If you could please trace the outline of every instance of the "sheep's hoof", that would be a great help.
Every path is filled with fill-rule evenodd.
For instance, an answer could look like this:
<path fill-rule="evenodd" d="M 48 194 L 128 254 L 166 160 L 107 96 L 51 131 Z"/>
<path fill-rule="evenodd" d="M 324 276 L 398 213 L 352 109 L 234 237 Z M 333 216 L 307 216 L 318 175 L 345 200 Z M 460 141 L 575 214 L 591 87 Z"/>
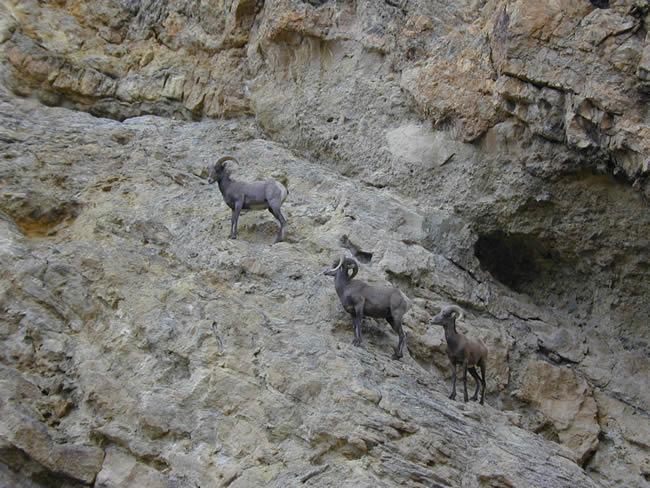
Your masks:
<path fill-rule="evenodd" d="M 234 240 L 238 239 L 237 238 L 237 236 L 235 235 L 231 235 L 230 234 L 229 239 Z"/>
<path fill-rule="evenodd" d="M 452 400 L 455 400 L 456 396 L 456 395 L 457 394 L 453 393 L 448 397 Z"/>
<path fill-rule="evenodd" d="M 356 347 L 359 347 L 361 343 L 361 340 L 354 339 L 352 344 Z"/>
<path fill-rule="evenodd" d="M 403 356 L 398 354 L 399 353 L 395 353 L 392 355 L 392 359 L 394 360 L 398 360 Z"/>

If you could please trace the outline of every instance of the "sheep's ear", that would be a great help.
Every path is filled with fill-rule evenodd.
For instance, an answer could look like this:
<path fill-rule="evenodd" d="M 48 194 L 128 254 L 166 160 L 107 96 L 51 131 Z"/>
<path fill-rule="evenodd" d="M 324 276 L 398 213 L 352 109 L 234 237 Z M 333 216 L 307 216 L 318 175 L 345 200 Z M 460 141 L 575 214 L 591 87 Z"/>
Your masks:
<path fill-rule="evenodd" d="M 355 260 L 350 260 L 349 262 L 348 260 L 348 264 L 352 269 L 352 273 L 350 276 L 350 278 L 354 278 L 357 274 L 359 270 L 359 267 Z"/>

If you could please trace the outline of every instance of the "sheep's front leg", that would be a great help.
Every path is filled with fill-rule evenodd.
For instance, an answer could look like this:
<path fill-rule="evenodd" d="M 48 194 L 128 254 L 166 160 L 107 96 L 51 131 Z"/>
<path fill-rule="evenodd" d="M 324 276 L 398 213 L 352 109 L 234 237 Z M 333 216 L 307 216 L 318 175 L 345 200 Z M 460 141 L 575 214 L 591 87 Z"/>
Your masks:
<path fill-rule="evenodd" d="M 231 233 L 229 237 L 231 239 L 237 239 L 237 233 L 238 219 L 243 206 L 243 201 L 236 201 L 232 211 L 231 222 Z"/>
<path fill-rule="evenodd" d="M 463 378 L 464 398 L 464 402 L 468 402 L 467 383 L 467 375 L 468 363 L 466 358 L 463 362 Z"/>
<path fill-rule="evenodd" d="M 452 392 L 449 398 L 453 400 L 455 400 L 456 396 L 456 382 L 457 378 L 456 363 L 452 361 L 452 376 L 453 380 L 452 385 Z"/>
<path fill-rule="evenodd" d="M 363 317 L 363 311 L 364 305 L 363 301 L 358 302 L 360 303 L 355 304 L 354 309 L 353 326 L 354 324 L 354 334 L 355 336 L 353 341 L 353 345 L 358 347 L 361 343 L 361 324 Z"/>

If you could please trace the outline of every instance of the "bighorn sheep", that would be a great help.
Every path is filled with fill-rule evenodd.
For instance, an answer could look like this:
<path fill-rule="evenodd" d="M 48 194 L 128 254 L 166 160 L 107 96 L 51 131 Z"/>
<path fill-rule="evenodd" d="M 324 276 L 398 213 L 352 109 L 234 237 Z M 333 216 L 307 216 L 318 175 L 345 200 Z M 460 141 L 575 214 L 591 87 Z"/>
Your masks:
<path fill-rule="evenodd" d="M 443 325 L 445 332 L 445 337 L 447 344 L 447 355 L 452 365 L 453 381 L 452 393 L 449 398 L 453 400 L 456 396 L 456 381 L 457 377 L 456 364 L 463 364 L 463 370 L 464 401 L 468 402 L 467 385 L 467 370 L 473 376 L 476 382 L 476 390 L 471 400 L 477 401 L 479 389 L 482 384 L 480 404 L 483 405 L 486 385 L 485 378 L 485 371 L 487 359 L 487 349 L 479 340 L 471 339 L 462 334 L 457 332 L 455 322 L 463 317 L 462 310 L 456 306 L 449 306 L 430 319 L 429 324 Z M 481 377 L 476 370 L 476 366 L 480 367 Z"/>
<path fill-rule="evenodd" d="M 288 193 L 286 186 L 275 180 L 270 180 L 251 182 L 232 181 L 223 163 L 228 160 L 238 162 L 233 156 L 223 156 L 210 169 L 208 181 L 212 185 L 216 180 L 225 202 L 232 210 L 230 239 L 236 239 L 238 219 L 242 209 L 253 209 L 257 210 L 268 209 L 280 223 L 280 230 L 276 242 L 284 240 L 284 227 L 287 221 L 282 214 L 280 208 Z"/>
<path fill-rule="evenodd" d="M 359 265 L 354 259 L 342 257 L 332 265 L 332 267 L 324 269 L 324 274 L 335 277 L 335 287 L 343 308 L 353 317 L 354 331 L 355 336 L 353 344 L 358 347 L 361 342 L 361 322 L 365 316 L 376 318 L 385 318 L 399 337 L 399 342 L 392 359 L 398 359 L 402 357 L 406 336 L 402 326 L 402 319 L 409 307 L 409 302 L 407 298 L 398 288 L 373 286 L 362 281 L 353 279 L 359 271 Z M 348 273 L 351 268 L 352 274 Z"/>

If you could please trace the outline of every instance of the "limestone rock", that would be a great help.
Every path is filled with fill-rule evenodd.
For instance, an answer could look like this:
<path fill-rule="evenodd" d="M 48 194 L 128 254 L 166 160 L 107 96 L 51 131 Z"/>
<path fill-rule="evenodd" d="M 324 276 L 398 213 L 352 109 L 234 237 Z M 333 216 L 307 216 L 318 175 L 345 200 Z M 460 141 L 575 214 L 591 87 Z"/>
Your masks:
<path fill-rule="evenodd" d="M 0 483 L 9 486 L 331 486 L 568 486 L 646 486 L 648 477 L 648 345 L 649 239 L 648 7 L 644 1 L 357 1 L 101 2 L 41 2 L 16 0 L 0 4 L 0 382 Z M 341 308 L 331 280 L 320 272 L 343 252 L 361 261 L 360 279 L 399 286 L 413 303 L 406 319 L 408 354 L 399 364 L 388 360 L 397 339 L 385 321 L 365 320 L 361 348 L 353 348 L 351 318 Z M 266 211 L 241 216 L 239 240 L 227 240 L 231 214 L 215 187 L 204 184 L 208 165 L 222 154 L 235 154 L 234 176 L 246 180 L 284 176 L 289 184 L 287 242 L 272 244 L 278 225 Z M 428 327 L 428 317 L 452 302 L 463 307 L 467 318 L 459 327 L 489 347 L 486 407 L 449 401 L 449 369 L 441 329 Z"/>
<path fill-rule="evenodd" d="M 560 442 L 566 445 L 574 452 L 579 464 L 583 464 L 586 459 L 597 447 L 600 430 L 597 420 L 598 407 L 585 381 L 578 378 L 570 369 L 557 367 L 543 361 L 530 361 L 522 373 L 520 388 L 517 395 L 533 404 L 543 417 L 543 422 L 550 422 L 557 433 Z"/>
<path fill-rule="evenodd" d="M 331 280 L 320 271 L 344 249 L 362 259 L 362 276 L 370 281 L 399 280 L 419 272 L 425 285 L 432 279 L 419 261 L 433 257 L 423 246 L 417 254 L 404 253 L 402 231 L 423 226 L 419 213 L 383 189 L 354 190 L 356 183 L 294 156 L 274 142 L 242 139 L 224 123 L 181 123 L 151 117 L 95 124 L 89 116 L 60 109 L 43 109 L 13 99 L 12 106 L 27 116 L 22 131 L 41 157 L 17 156 L 18 164 L 3 168 L 4 192 L 14 194 L 18 169 L 23 189 L 39 188 L 39 161 L 70 135 L 93 143 L 66 148 L 56 176 L 65 180 L 57 199 L 79 201 L 80 211 L 53 232 L 28 238 L 8 215 L 0 256 L 10 283 L 3 290 L 3 376 L 27 386 L 4 388 L 2 433 L 8 452 L 21 451 L 49 477 L 63 472 L 68 480 L 107 486 L 189 483 L 236 486 L 293 484 L 303 479 L 318 487 L 332 482 L 416 486 L 434 479 L 447 484 L 478 484 L 483 479 L 508 479 L 515 487 L 536 482 L 536 471 L 514 474 L 505 458 L 496 472 L 488 446 L 520 438 L 522 456 L 560 476 L 570 476 L 578 486 L 595 486 L 579 468 L 554 452 L 558 447 L 512 425 L 506 416 L 488 406 L 456 404 L 447 400 L 448 382 L 424 364 L 428 332 L 418 321 L 427 317 L 418 298 L 406 327 L 420 332 L 410 337 L 410 355 L 401 363 L 389 359 L 396 339 L 387 323 L 365 321 L 362 348 L 353 348 L 350 318 L 340 307 Z M 214 189 L 203 184 L 201 153 L 223 153 L 226 148 L 238 156 L 243 174 L 287 171 L 292 199 L 285 204 L 290 230 L 288 242 L 271 245 L 277 227 L 270 215 L 251 213 L 242 216 L 240 240 L 226 240 L 230 212 Z M 84 169 L 64 163 L 90 150 L 101 141 L 104 157 Z M 62 131 L 51 143 L 38 135 L 41 124 Z M 497 366 L 489 384 L 492 392 L 508 383 Z M 8 456 L 4 461 L 26 481 L 31 475 Z M 499 353 L 501 339 L 490 339 L 496 358 L 505 365 L 507 353 Z M 413 285 L 401 280 L 399 285 L 416 300 Z M 217 147 L 207 135 L 216 133 L 223 138 Z M 375 210 L 388 201 L 391 211 L 385 214 Z M 167 152 L 156 157 L 157 149 L 167 144 Z M 83 462 L 69 463 L 73 452 Z M 497 423 L 502 434 L 494 438 Z M 469 455 L 480 447 L 481 456 Z M 19 211 L 8 206 L 9 216 Z"/>

